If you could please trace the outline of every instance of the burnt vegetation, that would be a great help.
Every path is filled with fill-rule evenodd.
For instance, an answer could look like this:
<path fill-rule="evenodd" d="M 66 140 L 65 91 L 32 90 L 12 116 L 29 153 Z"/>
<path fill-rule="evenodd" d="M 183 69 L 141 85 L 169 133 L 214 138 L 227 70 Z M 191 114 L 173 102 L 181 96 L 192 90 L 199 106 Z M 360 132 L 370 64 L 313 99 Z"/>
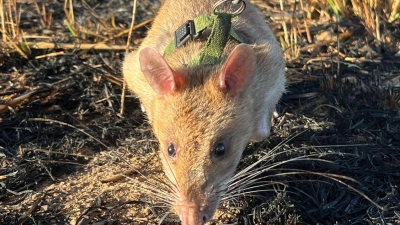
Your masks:
<path fill-rule="evenodd" d="M 100 1 L 96 0 L 0 0 L 0 224 L 179 224 L 177 216 L 169 212 L 158 196 L 164 196 L 164 180 L 157 154 L 157 143 L 135 97 L 123 88 L 121 65 L 126 49 L 133 50 L 139 45 L 160 5 L 156 0 L 133 1 L 129 0 Z M 400 0 L 367 1 L 339 0 L 318 1 L 312 0 L 259 1 L 252 1 L 258 5 L 273 30 L 284 51 L 287 64 L 287 91 L 278 105 L 278 115 L 269 140 L 248 145 L 238 169 L 238 176 L 230 184 L 220 208 L 210 224 L 400 224 L 400 218 L 400 32 L 399 28 Z M 129 35 L 132 39 L 126 48 Z"/>

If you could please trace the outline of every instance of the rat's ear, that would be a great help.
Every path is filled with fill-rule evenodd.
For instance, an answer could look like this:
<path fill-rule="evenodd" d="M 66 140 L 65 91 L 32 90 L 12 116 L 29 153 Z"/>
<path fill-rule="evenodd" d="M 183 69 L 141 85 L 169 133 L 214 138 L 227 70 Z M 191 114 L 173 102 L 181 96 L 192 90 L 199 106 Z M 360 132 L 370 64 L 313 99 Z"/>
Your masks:
<path fill-rule="evenodd" d="M 247 88 L 255 74 L 256 68 L 256 59 L 254 50 L 250 46 L 246 44 L 240 44 L 235 47 L 229 56 L 225 64 L 225 66 L 219 78 L 219 84 L 222 89 L 229 93 L 231 97 L 235 97 Z"/>
<path fill-rule="evenodd" d="M 165 60 L 160 53 L 158 53 L 155 49 L 147 47 L 142 50 L 139 54 L 139 60 L 141 69 L 145 77 L 152 88 L 157 93 L 162 95 L 166 95 L 170 94 L 179 88 L 183 86 L 185 81 L 183 76 L 175 73 L 169 66 Z"/>

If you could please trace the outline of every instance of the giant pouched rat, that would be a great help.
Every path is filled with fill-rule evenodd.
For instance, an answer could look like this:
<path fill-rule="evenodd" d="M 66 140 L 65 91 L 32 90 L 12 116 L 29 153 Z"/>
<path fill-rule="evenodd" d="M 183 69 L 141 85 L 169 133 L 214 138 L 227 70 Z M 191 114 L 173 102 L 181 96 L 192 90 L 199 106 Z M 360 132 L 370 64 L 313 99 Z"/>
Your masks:
<path fill-rule="evenodd" d="M 165 0 L 162 5 L 145 39 L 137 50 L 127 55 L 123 65 L 123 73 L 129 89 L 137 95 L 159 141 L 160 155 L 164 170 L 172 186 L 171 201 L 183 224 L 190 225 L 203 224 L 211 218 L 219 205 L 220 197 L 226 188 L 226 184 L 233 175 L 243 151 L 250 140 L 260 141 L 269 136 L 272 116 L 285 87 L 285 65 L 282 52 L 272 32 L 257 9 L 246 0 L 233 2 L 245 4 L 246 9 L 232 19 L 232 27 L 243 43 L 230 37 L 217 64 L 192 65 L 191 61 L 200 55 L 210 35 L 209 29 L 204 31 L 199 37 L 188 41 L 168 54 L 164 51 L 175 37 L 175 31 L 187 21 L 202 15 L 213 15 L 215 0 Z M 234 12 L 238 7 L 229 0 L 217 9 L 226 12 Z"/>

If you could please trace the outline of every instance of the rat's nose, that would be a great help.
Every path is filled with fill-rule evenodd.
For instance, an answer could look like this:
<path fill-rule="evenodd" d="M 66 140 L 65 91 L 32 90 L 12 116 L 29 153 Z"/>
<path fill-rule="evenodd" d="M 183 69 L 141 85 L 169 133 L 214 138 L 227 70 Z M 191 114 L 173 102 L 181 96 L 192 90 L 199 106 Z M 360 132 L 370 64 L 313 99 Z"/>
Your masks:
<path fill-rule="evenodd" d="M 210 219 L 208 214 L 205 212 L 200 210 L 198 207 L 194 206 L 188 206 L 188 204 L 182 204 L 178 209 L 179 215 L 182 225 L 203 225 Z"/>

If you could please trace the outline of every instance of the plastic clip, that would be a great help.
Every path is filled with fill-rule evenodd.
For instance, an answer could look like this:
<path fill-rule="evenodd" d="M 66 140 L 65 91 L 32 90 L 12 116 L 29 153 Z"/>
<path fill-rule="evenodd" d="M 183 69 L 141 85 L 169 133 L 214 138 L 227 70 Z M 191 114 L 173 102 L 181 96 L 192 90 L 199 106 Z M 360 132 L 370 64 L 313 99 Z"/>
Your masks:
<path fill-rule="evenodd" d="M 180 47 L 181 46 L 187 42 L 188 40 L 193 39 L 199 35 L 196 35 L 196 34 L 194 22 L 193 20 L 188 20 L 180 27 L 175 31 L 176 48 Z"/>

